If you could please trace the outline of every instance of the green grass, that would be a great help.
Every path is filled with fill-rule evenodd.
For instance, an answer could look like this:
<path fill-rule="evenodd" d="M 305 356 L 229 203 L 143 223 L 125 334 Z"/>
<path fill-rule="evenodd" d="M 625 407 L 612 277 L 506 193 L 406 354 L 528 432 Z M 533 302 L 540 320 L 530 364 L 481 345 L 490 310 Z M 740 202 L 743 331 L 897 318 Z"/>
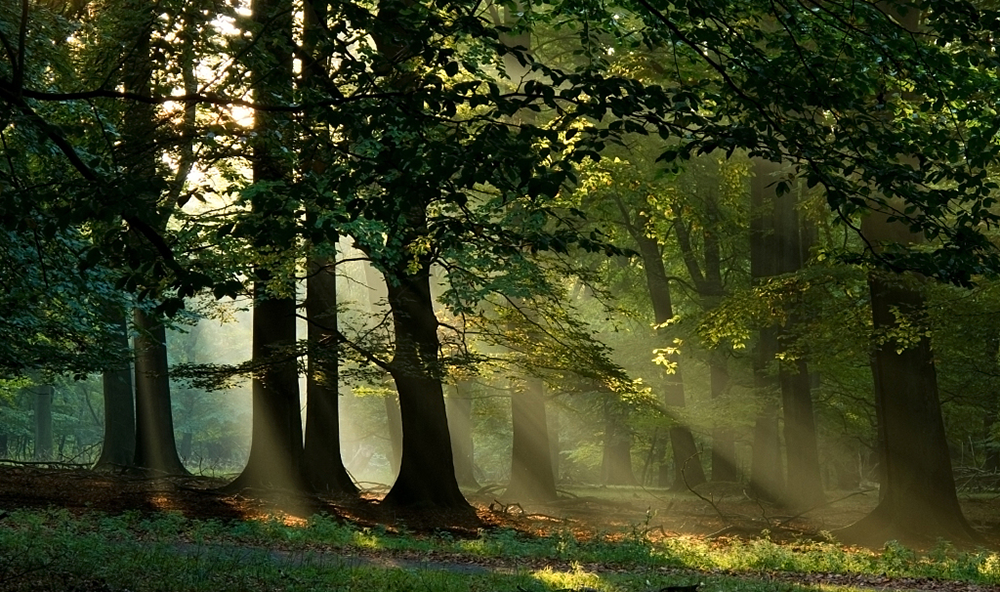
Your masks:
<path fill-rule="evenodd" d="M 721 543 L 685 536 L 649 541 L 637 528 L 614 541 L 601 537 L 580 542 L 567 533 L 532 538 L 507 530 L 483 533 L 471 541 L 446 535 L 420 536 L 393 534 L 381 528 L 361 529 L 320 514 L 303 526 L 288 526 L 278 519 L 226 523 L 186 519 L 179 514 L 165 513 L 152 516 L 130 513 L 113 516 L 91 512 L 78 517 L 61 510 L 40 511 L 16 510 L 0 521 L 0 590 L 129 590 L 133 592 L 180 590 L 221 592 L 265 590 L 412 591 L 543 591 L 587 587 L 606 592 L 658 590 L 662 586 L 703 582 L 702 591 L 808 589 L 767 578 L 767 573 L 786 572 L 887 575 L 894 577 L 928 577 L 986 585 L 1000 584 L 1000 556 L 990 551 L 961 551 L 943 544 L 927 553 L 918 553 L 892 542 L 877 552 L 812 541 L 784 545 L 765 539 Z M 342 557 L 379 551 L 392 555 L 436 552 L 434 561 L 501 560 L 506 569 L 471 574 L 432 569 L 382 567 Z M 536 568 L 547 561 L 551 567 Z"/>

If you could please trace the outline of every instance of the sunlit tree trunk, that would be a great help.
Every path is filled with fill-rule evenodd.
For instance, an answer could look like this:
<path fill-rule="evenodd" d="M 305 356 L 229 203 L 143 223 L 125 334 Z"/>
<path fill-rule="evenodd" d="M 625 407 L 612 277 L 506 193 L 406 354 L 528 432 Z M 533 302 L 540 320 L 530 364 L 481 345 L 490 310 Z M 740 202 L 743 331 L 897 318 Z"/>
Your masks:
<path fill-rule="evenodd" d="M 336 247 L 338 236 L 326 236 L 324 245 L 314 245 L 314 250 L 327 250 L 329 257 L 313 252 L 307 265 L 306 312 L 309 344 L 306 391 L 307 404 L 303 463 L 306 480 L 315 490 L 335 494 L 356 494 L 358 490 L 344 467 L 341 448 L 339 393 L 339 331 L 337 313 Z M 301 78 L 303 91 L 307 93 L 315 89 L 317 77 L 325 74 L 326 61 L 319 55 L 319 42 L 326 34 L 329 0 L 305 0 L 303 7 L 303 47 L 311 61 L 303 64 Z M 326 167 L 321 156 L 306 143 L 300 153 L 302 173 L 308 178 L 312 173 L 321 173 Z M 307 214 L 307 222 L 312 229 L 318 220 L 315 212 Z"/>
<path fill-rule="evenodd" d="M 782 397 L 785 448 L 787 463 L 787 478 L 785 501 L 796 508 L 808 508 L 822 503 L 823 496 L 816 427 L 813 406 L 811 380 L 806 359 L 807 352 L 799 351 L 794 359 L 786 359 L 779 362 L 778 378 Z M 781 196 L 775 196 L 773 202 L 774 253 L 776 274 L 793 273 L 802 268 L 807 260 L 810 243 L 808 224 L 803 223 L 798 211 L 799 203 L 799 191 L 790 191 Z M 788 325 L 794 325 L 799 319 L 797 313 L 792 313 Z M 787 349 L 779 344 L 781 350 Z"/>
<path fill-rule="evenodd" d="M 420 254 L 407 261 L 378 262 L 385 279 L 387 297 L 393 320 L 394 338 L 393 358 L 389 365 L 389 371 L 395 382 L 399 398 L 402 430 L 402 450 L 399 473 L 383 502 L 403 506 L 429 506 L 467 511 L 471 508 L 459 489 L 455 473 L 443 393 L 437 321 L 430 285 L 432 258 L 427 254 Z M 406 45 L 412 34 L 403 23 L 402 13 L 410 0 L 381 0 L 373 37 L 384 63 L 379 65 L 377 74 L 388 77 L 387 82 L 400 91 L 406 91 L 412 84 L 412 74 L 397 67 L 397 62 L 411 50 Z M 394 195 L 400 206 L 399 225 L 396 230 L 400 244 L 414 244 L 426 238 L 428 204 L 424 195 Z"/>
<path fill-rule="evenodd" d="M 341 454 L 339 396 L 337 301 L 336 279 L 333 267 L 328 260 L 313 258 L 310 262 L 307 283 L 306 310 L 308 322 L 309 354 L 307 372 L 307 399 L 304 456 L 305 475 L 312 487 L 318 491 L 341 494 L 356 494 L 357 489 L 344 466 Z"/>
<path fill-rule="evenodd" d="M 693 238 L 693 224 L 687 222 L 682 215 L 682 207 L 674 205 L 674 228 L 684 264 L 699 296 L 704 310 L 710 310 L 718 306 L 725 293 L 722 275 L 722 264 L 719 228 L 722 221 L 717 195 L 710 191 L 704 196 L 705 210 L 700 233 L 702 250 L 700 260 L 697 254 Z M 713 481 L 737 481 L 740 477 L 736 456 L 735 431 L 726 419 L 716 419 L 712 429 L 711 477 Z M 723 404 L 729 385 L 727 362 L 724 350 L 719 347 L 709 352 L 708 359 L 710 378 L 710 397 L 717 406 Z"/>

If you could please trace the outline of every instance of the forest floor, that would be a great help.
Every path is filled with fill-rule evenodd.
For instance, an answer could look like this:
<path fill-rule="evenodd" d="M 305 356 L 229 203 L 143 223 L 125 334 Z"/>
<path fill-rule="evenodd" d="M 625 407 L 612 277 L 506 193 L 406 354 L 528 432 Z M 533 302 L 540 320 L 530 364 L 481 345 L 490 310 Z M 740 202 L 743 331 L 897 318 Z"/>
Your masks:
<path fill-rule="evenodd" d="M 570 532 L 581 542 L 596 537 L 609 539 L 641 536 L 650 539 L 689 535 L 711 538 L 720 542 L 765 536 L 773 541 L 823 540 L 827 532 L 848 525 L 872 510 L 878 499 L 874 490 L 828 494 L 829 503 L 798 516 L 747 499 L 735 484 L 715 486 L 692 493 L 630 487 L 573 487 L 563 493 L 557 502 L 541 505 L 519 504 L 487 492 L 466 492 L 476 512 L 452 514 L 430 512 L 406 513 L 379 504 L 380 492 L 367 492 L 359 499 L 318 498 L 289 495 L 273 496 L 265 502 L 252 491 L 228 493 L 221 489 L 226 481 L 207 477 L 147 478 L 77 469 L 0 465 L 0 520 L 11 510 L 22 508 L 63 508 L 74 514 L 100 512 L 179 513 L 190 519 L 210 519 L 226 522 L 281 516 L 286 524 L 304 523 L 308 517 L 319 512 L 362 527 L 376 527 L 417 536 L 447 532 L 455 538 L 474 538 L 483 530 L 506 529 L 539 536 Z M 509 570 L 532 567 L 530 561 L 507 562 L 502 558 L 479 558 L 421 553 L 361 550 L 350 555 L 361 565 L 420 567 L 472 573 L 482 570 Z M 871 575 L 775 573 L 775 582 L 887 590 L 906 589 L 966 591 L 1000 589 L 966 583 L 938 581 L 908 581 Z M 1000 494 L 964 495 L 962 508 L 973 527 L 982 534 L 987 548 L 1000 549 Z M 281 550 L 275 550 L 275 559 L 281 561 Z M 544 565 L 559 569 L 550 559 Z"/>

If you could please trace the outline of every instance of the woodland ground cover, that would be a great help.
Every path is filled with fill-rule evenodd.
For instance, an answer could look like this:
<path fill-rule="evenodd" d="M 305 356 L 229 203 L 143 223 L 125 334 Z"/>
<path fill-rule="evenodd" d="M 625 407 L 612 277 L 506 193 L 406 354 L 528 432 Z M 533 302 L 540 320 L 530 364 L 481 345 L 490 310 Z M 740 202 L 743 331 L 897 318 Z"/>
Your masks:
<path fill-rule="evenodd" d="M 149 590 L 501 590 L 538 592 L 549 590 L 643 591 L 700 584 L 700 590 L 913 589 L 981 590 L 1000 587 L 1000 555 L 988 548 L 960 548 L 937 541 L 917 551 L 892 541 L 875 550 L 838 544 L 827 530 L 868 512 L 878 499 L 872 493 L 849 496 L 789 522 L 779 511 L 739 498 L 715 497 L 715 508 L 693 495 L 640 488 L 588 488 L 565 492 L 559 503 L 524 507 L 499 504 L 487 496 L 470 496 L 478 510 L 477 521 L 461 523 L 442 515 L 385 516 L 373 501 L 352 504 L 335 500 L 312 500 L 317 506 L 284 512 L 273 504 L 292 509 L 292 498 L 265 504 L 246 496 L 217 493 L 209 479 L 158 480 L 4 467 L 0 491 L 0 569 L 0 590 L 144 591 Z M 995 550 L 1000 527 L 997 496 L 964 497 L 962 508 Z M 705 535 L 727 521 L 731 527 L 740 522 L 769 521 L 774 529 L 717 536 Z M 91 495 L 100 486 L 109 491 L 104 497 Z M 71 486 L 53 487 L 56 478 Z"/>

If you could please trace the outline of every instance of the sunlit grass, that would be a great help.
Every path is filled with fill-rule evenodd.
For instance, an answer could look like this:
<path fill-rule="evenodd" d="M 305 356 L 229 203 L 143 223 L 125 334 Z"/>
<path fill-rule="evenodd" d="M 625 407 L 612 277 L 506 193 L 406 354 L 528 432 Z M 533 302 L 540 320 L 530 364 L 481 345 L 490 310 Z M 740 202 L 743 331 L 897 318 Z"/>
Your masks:
<path fill-rule="evenodd" d="M 539 592 L 569 588 L 592 588 L 599 591 L 656 590 L 663 586 L 703 582 L 702 590 L 788 590 L 795 586 L 770 582 L 766 575 L 781 572 L 848 574 L 952 580 L 988 585 L 1000 584 L 1000 557 L 992 551 L 965 551 L 943 544 L 923 554 L 891 542 L 878 551 L 847 547 L 830 542 L 781 543 L 767 539 L 714 541 L 690 535 L 648 540 L 639 528 L 623 535 L 579 541 L 566 531 L 535 538 L 508 530 L 484 532 L 476 539 L 459 539 L 450 535 L 420 536 L 392 533 L 383 528 L 360 528 L 320 514 L 296 526 L 280 517 L 224 523 L 214 520 L 189 520 L 176 513 L 149 515 L 131 512 L 113 516 L 99 513 L 72 514 L 63 510 L 40 511 L 14 510 L 0 522 L 0 590 L 76 588 L 85 592 L 95 582 L 114 590 L 278 590 L 499 590 Z M 434 562 L 462 564 L 478 560 L 505 568 L 459 572 L 420 568 L 420 558 L 434 550 Z M 406 559 L 405 570 L 351 556 L 374 554 Z"/>

